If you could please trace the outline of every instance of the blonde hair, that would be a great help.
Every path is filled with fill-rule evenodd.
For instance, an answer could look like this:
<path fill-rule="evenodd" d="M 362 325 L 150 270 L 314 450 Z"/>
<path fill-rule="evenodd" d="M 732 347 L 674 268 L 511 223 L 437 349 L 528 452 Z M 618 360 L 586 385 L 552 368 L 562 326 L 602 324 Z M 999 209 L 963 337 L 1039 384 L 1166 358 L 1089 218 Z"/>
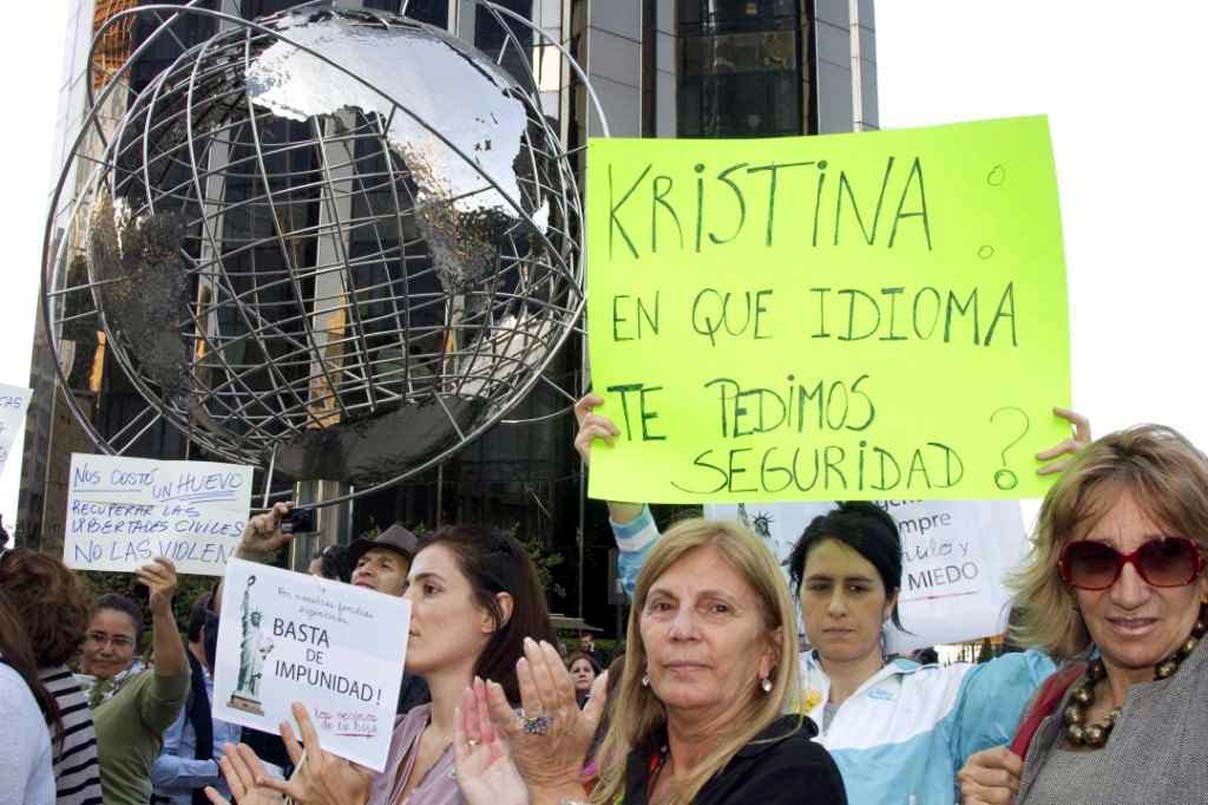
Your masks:
<path fill-rule="evenodd" d="M 783 713 L 796 710 L 798 686 L 798 654 L 793 606 L 782 574 L 773 556 L 762 542 L 737 522 L 711 521 L 698 518 L 684 521 L 667 531 L 649 553 L 639 573 L 627 629 L 628 648 L 623 675 L 612 703 L 612 724 L 599 753 L 602 767 L 599 783 L 591 796 L 594 803 L 611 803 L 625 792 L 626 762 L 631 751 L 646 744 L 667 722 L 667 710 L 651 689 L 642 685 L 648 658 L 641 638 L 640 621 L 651 586 L 671 567 L 692 552 L 706 548 L 714 548 L 750 585 L 761 605 L 769 642 L 777 655 L 776 664 L 769 678 L 773 688 L 766 695 L 752 679 L 749 698 L 731 730 L 719 733 L 717 746 L 702 760 L 674 794 L 672 802 L 690 803 L 708 780 L 723 769 L 733 756 Z"/>
<path fill-rule="evenodd" d="M 1008 579 L 1017 610 L 1011 636 L 1022 645 L 1042 647 L 1057 659 L 1068 659 L 1086 652 L 1091 641 L 1071 590 L 1061 580 L 1058 567 L 1061 550 L 1070 539 L 1086 533 L 1105 515 L 1122 490 L 1130 491 L 1143 511 L 1156 522 L 1208 548 L 1208 458 L 1173 428 L 1148 423 L 1110 434 L 1088 445 L 1074 460 L 1046 495 L 1038 519 L 1034 543 L 1022 569 Z"/>

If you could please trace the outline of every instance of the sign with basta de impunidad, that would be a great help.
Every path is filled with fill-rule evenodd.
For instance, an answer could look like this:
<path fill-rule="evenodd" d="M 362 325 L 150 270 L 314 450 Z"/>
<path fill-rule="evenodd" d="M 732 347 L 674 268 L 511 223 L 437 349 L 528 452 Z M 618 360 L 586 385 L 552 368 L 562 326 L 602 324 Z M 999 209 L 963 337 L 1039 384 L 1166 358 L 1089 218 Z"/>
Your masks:
<path fill-rule="evenodd" d="M 179 573 L 222 576 L 229 557 L 233 556 L 249 516 L 253 469 L 247 466 L 208 462 L 161 460 L 77 453 L 72 455 L 65 525 L 64 561 L 68 568 L 132 572 L 160 555 L 173 561 Z"/>
<path fill-rule="evenodd" d="M 674 503 L 858 499 L 999 499 L 1043 496 L 1051 480 L 1032 471 L 1032 455 L 1068 436 L 1068 423 L 1052 415 L 1053 406 L 1069 406 L 1069 357 L 1067 299 L 1055 170 L 1046 119 L 1020 118 L 907 130 L 773 139 L 722 140 L 596 139 L 589 144 L 587 317 L 593 390 L 606 400 L 597 413 L 610 417 L 621 432 L 614 445 L 593 444 L 589 493 L 596 498 Z"/>
<path fill-rule="evenodd" d="M 230 561 L 224 582 L 214 685 L 213 711 L 215 718 L 279 735 L 279 722 L 295 723 L 290 710 L 293 701 L 306 705 L 323 749 L 380 772 L 384 769 L 393 728 L 409 631 L 410 603 L 406 600 L 335 581 L 236 559 Z"/>

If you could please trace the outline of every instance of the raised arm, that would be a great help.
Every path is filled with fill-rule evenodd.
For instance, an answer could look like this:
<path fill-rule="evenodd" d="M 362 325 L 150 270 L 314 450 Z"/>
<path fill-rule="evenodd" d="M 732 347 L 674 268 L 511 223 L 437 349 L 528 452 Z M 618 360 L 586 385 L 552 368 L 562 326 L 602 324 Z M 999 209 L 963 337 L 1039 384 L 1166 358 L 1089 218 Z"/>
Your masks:
<path fill-rule="evenodd" d="M 590 465 L 591 445 L 597 439 L 611 445 L 619 434 L 619 430 L 609 417 L 594 413 L 595 409 L 604 404 L 604 399 L 593 393 L 588 393 L 575 404 L 574 408 L 579 427 L 574 442 L 575 448 L 579 453 L 585 466 Z M 611 521 L 618 524 L 625 524 L 631 521 L 641 513 L 646 504 L 614 501 L 606 501 Z"/>
<path fill-rule="evenodd" d="M 610 522 L 619 551 L 618 562 L 618 576 L 626 595 L 632 598 L 637 575 L 648 551 L 660 535 L 648 507 L 642 503 L 607 501 Z M 591 443 L 598 439 L 610 444 L 619 434 L 619 430 L 609 418 L 593 411 L 605 402 L 599 395 L 588 393 L 575 404 L 575 412 L 579 425 L 574 444 L 586 467 L 590 462 Z"/>
<path fill-rule="evenodd" d="M 163 677 L 189 675 L 189 670 L 185 647 L 180 635 L 172 609 L 172 600 L 178 583 L 174 564 L 166 558 L 158 557 L 149 564 L 136 571 L 137 578 L 150 589 L 149 606 L 152 616 L 153 641 L 155 673 Z"/>

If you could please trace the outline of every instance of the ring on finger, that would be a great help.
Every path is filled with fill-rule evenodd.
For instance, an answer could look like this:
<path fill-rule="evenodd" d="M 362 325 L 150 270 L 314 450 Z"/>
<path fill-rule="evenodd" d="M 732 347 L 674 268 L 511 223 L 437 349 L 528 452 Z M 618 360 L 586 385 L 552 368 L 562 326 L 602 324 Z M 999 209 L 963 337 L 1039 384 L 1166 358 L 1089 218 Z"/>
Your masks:
<path fill-rule="evenodd" d="M 543 736 L 548 734 L 552 722 L 550 717 L 546 714 L 528 715 L 522 709 L 519 713 L 522 723 L 522 729 L 524 733 L 531 735 Z"/>

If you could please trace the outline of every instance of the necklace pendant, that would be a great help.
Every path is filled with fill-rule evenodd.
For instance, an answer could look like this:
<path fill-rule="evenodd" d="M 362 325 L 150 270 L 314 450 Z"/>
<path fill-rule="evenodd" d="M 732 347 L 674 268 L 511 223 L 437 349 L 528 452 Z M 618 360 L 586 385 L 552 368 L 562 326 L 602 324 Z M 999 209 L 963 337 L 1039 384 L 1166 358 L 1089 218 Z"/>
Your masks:
<path fill-rule="evenodd" d="M 1076 745 L 1081 745 L 1085 739 L 1084 730 L 1082 726 L 1078 724 L 1073 724 L 1067 723 L 1065 728 L 1066 736 L 1070 743 Z"/>
<path fill-rule="evenodd" d="M 1110 730 L 1099 724 L 1093 724 L 1086 727 L 1083 732 L 1083 740 L 1088 747 L 1095 748 L 1101 748 L 1106 743 L 1108 736 Z"/>

